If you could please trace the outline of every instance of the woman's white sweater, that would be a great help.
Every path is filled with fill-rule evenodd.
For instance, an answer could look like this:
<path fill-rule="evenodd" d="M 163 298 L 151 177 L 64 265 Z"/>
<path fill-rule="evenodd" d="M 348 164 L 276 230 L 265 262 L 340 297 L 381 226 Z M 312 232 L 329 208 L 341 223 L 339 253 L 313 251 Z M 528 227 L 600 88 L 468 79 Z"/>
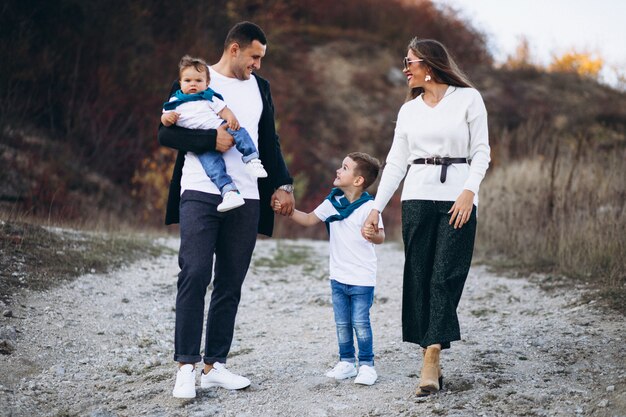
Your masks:
<path fill-rule="evenodd" d="M 472 88 L 462 88 L 449 86 L 442 100 L 434 108 L 427 105 L 421 95 L 404 104 L 399 110 L 393 141 L 376 195 L 374 207 L 382 212 L 406 174 L 401 200 L 418 200 L 455 201 L 464 188 L 475 193 L 474 204 L 478 205 L 478 191 L 490 161 L 490 148 L 488 140 L 487 112 L 480 93 Z M 448 167 L 446 183 L 440 183 L 441 165 L 419 165 L 410 163 L 416 158 L 436 157 L 471 158 L 471 164 L 453 164 Z"/>

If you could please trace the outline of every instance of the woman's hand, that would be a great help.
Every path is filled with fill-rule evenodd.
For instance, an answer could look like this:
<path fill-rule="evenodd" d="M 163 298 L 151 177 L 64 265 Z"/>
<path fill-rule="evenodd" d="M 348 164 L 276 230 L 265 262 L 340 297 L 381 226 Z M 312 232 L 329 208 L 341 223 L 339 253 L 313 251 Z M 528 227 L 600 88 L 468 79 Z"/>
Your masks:
<path fill-rule="evenodd" d="M 448 213 L 452 213 L 449 223 L 450 225 L 454 225 L 454 229 L 461 228 L 469 220 L 471 213 L 473 209 L 474 193 L 471 191 L 465 189 L 459 196 Z"/>
<path fill-rule="evenodd" d="M 362 227 L 362 234 L 365 239 L 367 239 L 363 231 L 369 228 L 372 227 L 375 234 L 377 234 L 379 230 L 378 226 L 379 216 L 380 212 L 376 209 L 372 209 L 369 214 L 364 223 Z"/>

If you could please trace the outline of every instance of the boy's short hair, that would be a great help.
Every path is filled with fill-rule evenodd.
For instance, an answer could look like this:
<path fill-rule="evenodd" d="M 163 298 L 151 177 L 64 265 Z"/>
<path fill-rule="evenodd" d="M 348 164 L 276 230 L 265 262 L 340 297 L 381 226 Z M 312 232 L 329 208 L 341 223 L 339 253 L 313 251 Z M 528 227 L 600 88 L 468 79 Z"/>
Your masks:
<path fill-rule="evenodd" d="M 246 48 L 254 41 L 257 40 L 263 45 L 267 45 L 267 40 L 264 32 L 259 26 L 251 22 L 243 21 L 232 27 L 228 33 L 224 42 L 224 51 L 234 42 L 238 44 L 242 50 Z"/>
<path fill-rule="evenodd" d="M 184 55 L 181 59 L 179 63 L 179 79 L 183 70 L 190 67 L 193 67 L 199 72 L 205 71 L 207 77 L 207 81 L 210 81 L 210 72 L 206 61 L 201 58 L 193 57 L 189 55 Z"/>
<path fill-rule="evenodd" d="M 376 181 L 381 167 L 379 160 L 366 153 L 360 152 L 353 152 L 346 155 L 356 163 L 355 173 L 364 178 L 363 190 L 366 189 Z"/>

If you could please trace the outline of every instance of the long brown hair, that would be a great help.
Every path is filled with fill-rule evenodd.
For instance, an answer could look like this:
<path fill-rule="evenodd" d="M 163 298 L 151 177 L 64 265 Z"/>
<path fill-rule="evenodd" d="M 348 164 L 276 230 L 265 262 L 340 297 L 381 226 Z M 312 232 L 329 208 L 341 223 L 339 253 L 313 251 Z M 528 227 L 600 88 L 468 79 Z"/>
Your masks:
<path fill-rule="evenodd" d="M 438 83 L 446 84 L 457 87 L 474 87 L 466 76 L 459 68 L 444 45 L 438 41 L 430 39 L 419 39 L 416 37 L 409 42 L 408 48 L 419 58 L 423 60 L 422 64 L 427 65 L 430 69 L 430 73 L 433 80 Z M 423 87 L 416 87 L 409 90 L 406 101 L 412 100 L 424 92 Z"/>

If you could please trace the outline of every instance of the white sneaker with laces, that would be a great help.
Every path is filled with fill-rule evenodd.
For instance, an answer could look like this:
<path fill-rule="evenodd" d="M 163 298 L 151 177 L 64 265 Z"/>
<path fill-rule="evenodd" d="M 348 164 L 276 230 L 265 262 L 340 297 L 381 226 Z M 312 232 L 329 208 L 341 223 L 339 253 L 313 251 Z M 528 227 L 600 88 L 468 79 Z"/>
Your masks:
<path fill-rule="evenodd" d="M 245 204 L 245 201 L 238 191 L 227 191 L 223 197 L 223 201 L 217 207 L 217 212 L 225 212 L 230 210 L 241 206 Z"/>
<path fill-rule="evenodd" d="M 175 386 L 172 393 L 175 398 L 196 398 L 195 379 L 196 374 L 195 371 L 194 366 L 190 364 L 186 364 L 179 368 L 177 373 L 176 378 Z"/>
<path fill-rule="evenodd" d="M 357 371 L 355 363 L 351 363 L 346 361 L 341 361 L 336 364 L 334 368 L 326 373 L 326 377 L 334 378 L 338 380 L 341 380 L 353 377 L 357 375 Z"/>
<path fill-rule="evenodd" d="M 264 178 L 268 176 L 268 174 L 265 169 L 260 159 L 256 158 L 246 162 L 244 166 L 249 175 L 256 178 Z"/>
<path fill-rule="evenodd" d="M 224 365 L 218 362 L 214 362 L 212 371 L 205 375 L 203 370 L 201 373 L 201 388 L 220 387 L 231 390 L 236 390 L 245 388 L 250 385 L 250 380 L 242 376 L 233 373 L 226 369 Z"/>
<path fill-rule="evenodd" d="M 368 385 L 372 385 L 376 382 L 377 378 L 377 374 L 375 368 L 367 365 L 362 365 L 359 367 L 358 374 L 354 381 L 355 384 Z"/>

